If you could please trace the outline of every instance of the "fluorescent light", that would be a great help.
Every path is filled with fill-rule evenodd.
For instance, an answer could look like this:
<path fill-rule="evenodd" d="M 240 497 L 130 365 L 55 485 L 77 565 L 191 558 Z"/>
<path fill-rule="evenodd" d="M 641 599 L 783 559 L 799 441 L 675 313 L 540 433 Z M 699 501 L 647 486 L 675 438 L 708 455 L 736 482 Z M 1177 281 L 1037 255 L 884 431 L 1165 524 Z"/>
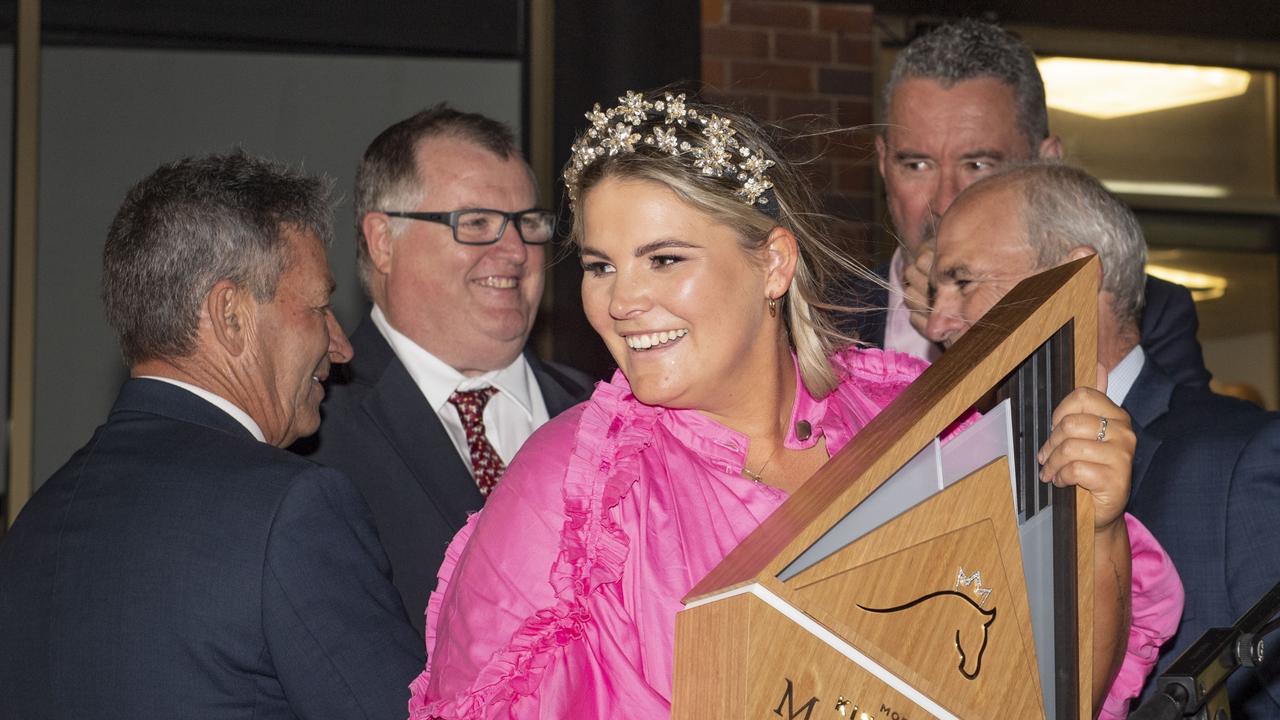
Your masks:
<path fill-rule="evenodd" d="M 1219 298 L 1223 296 L 1228 286 L 1228 280 L 1224 277 L 1183 270 L 1155 264 L 1148 264 L 1146 268 L 1147 274 L 1184 286 L 1190 290 L 1193 298 L 1197 302 L 1205 301 Z"/>
<path fill-rule="evenodd" d="M 1250 83 L 1250 72 L 1232 68 L 1135 62 L 1062 57 L 1049 57 L 1037 61 L 1045 84 L 1047 105 L 1053 108 L 1100 119 L 1108 119 L 1230 98 L 1245 93 Z"/>
<path fill-rule="evenodd" d="M 1103 184 L 1110 190 L 1115 193 L 1158 195 L 1189 197 L 1215 198 L 1226 197 L 1230 191 L 1225 186 L 1204 184 L 1169 182 L 1158 182 L 1115 180 L 1104 180 Z"/>

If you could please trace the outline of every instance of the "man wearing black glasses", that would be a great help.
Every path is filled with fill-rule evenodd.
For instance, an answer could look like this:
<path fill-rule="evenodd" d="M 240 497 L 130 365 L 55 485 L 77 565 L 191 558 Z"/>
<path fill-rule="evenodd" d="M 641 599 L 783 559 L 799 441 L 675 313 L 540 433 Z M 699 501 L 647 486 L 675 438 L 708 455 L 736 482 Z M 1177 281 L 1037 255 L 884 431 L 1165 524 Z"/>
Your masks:
<path fill-rule="evenodd" d="M 479 509 L 519 447 L 539 425 L 587 396 L 591 379 L 577 371 L 536 359 L 525 347 L 542 295 L 548 246 L 555 234 L 555 213 L 537 207 L 534 179 L 508 128 L 493 119 L 441 105 L 386 128 L 367 148 L 357 172 L 355 201 L 359 273 L 374 306 L 350 339 L 356 353 L 341 382 L 336 373 L 324 406 L 324 431 L 296 450 L 352 476 L 370 505 L 410 620 L 422 633 L 424 610 L 448 542 L 470 514 Z"/>

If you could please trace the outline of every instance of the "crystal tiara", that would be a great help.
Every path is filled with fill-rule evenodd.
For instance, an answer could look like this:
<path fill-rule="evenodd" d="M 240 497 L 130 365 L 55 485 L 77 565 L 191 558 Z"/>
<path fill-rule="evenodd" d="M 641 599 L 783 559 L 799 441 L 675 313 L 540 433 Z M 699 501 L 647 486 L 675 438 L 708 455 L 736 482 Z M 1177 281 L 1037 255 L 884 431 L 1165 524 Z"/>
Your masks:
<path fill-rule="evenodd" d="M 773 184 L 765 172 L 776 163 L 764 157 L 763 153 L 739 143 L 730 120 L 713 113 L 704 114 L 686 106 L 686 95 L 666 93 L 661 99 L 648 100 L 641 94 L 629 90 L 617 106 L 603 111 L 598 103 L 585 116 L 592 126 L 581 134 L 571 148 L 571 160 L 563 174 L 571 206 L 576 208 L 581 173 L 597 160 L 635 151 L 637 145 L 649 146 L 674 157 L 692 157 L 692 166 L 705 176 L 726 178 L 738 184 L 736 195 L 749 204 L 772 216 L 777 215 L 776 201 L 771 201 Z M 678 137 L 677 128 L 686 130 Z"/>

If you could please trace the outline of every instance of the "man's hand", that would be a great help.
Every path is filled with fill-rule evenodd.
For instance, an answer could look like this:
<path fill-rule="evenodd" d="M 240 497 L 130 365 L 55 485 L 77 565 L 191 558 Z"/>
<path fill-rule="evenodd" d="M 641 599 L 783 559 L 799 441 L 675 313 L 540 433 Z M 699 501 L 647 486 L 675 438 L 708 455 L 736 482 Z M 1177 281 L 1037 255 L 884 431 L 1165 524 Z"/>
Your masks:
<path fill-rule="evenodd" d="M 904 294 L 904 303 L 910 313 L 909 317 L 913 328 L 923 336 L 932 307 L 932 293 L 928 283 L 935 253 L 932 245 L 926 242 L 920 249 L 913 262 L 908 254 L 905 265 L 903 278 Z"/>
<path fill-rule="evenodd" d="M 1092 493 L 1095 509 L 1095 532 L 1101 532 L 1110 528 L 1122 515 L 1128 498 L 1136 436 L 1127 413 L 1109 400 L 1105 394 L 1092 388 L 1076 388 L 1055 410 L 1053 416 L 1053 431 L 1037 456 L 1042 465 L 1041 480 L 1058 486 L 1077 485 Z"/>
<path fill-rule="evenodd" d="M 1094 633 L 1092 695 L 1094 708 L 1100 708 L 1124 658 L 1131 619 L 1131 550 L 1123 515 L 1130 488 L 1132 459 L 1137 441 L 1128 415 L 1102 392 L 1091 388 L 1077 388 L 1054 410 L 1053 431 L 1037 457 L 1042 464 L 1041 479 L 1059 486 L 1078 485 L 1091 493 L 1094 504 Z M 1106 374 L 1099 368 L 1099 387 L 1105 388 Z"/>

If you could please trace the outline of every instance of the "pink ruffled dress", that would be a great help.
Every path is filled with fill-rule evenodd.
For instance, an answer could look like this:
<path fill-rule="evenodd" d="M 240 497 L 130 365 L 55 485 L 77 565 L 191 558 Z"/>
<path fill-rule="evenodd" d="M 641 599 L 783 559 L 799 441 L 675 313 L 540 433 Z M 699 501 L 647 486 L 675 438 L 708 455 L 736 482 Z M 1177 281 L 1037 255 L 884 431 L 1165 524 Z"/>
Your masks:
<path fill-rule="evenodd" d="M 684 595 L 787 498 L 785 493 L 742 477 L 748 439 L 694 411 L 649 407 L 636 400 L 620 372 L 608 383 L 599 384 L 591 399 L 545 424 L 521 449 L 482 512 L 472 516 L 449 547 L 427 610 L 428 668 L 411 684 L 410 718 L 658 718 L 670 716 L 675 617 Z M 804 442 L 792 434 L 785 442 L 789 449 L 809 448 L 823 435 L 830 453 L 837 452 L 926 367 L 912 356 L 875 350 L 849 350 L 833 358 L 844 379 L 828 398 L 813 399 L 799 381 L 790 427 L 806 419 L 815 431 Z M 1134 626 L 1123 671 L 1112 692 L 1119 704 L 1136 695 L 1162 644 L 1176 627 L 1181 608 L 1181 586 L 1170 560 L 1145 529 L 1126 515 L 1134 554 Z"/>

